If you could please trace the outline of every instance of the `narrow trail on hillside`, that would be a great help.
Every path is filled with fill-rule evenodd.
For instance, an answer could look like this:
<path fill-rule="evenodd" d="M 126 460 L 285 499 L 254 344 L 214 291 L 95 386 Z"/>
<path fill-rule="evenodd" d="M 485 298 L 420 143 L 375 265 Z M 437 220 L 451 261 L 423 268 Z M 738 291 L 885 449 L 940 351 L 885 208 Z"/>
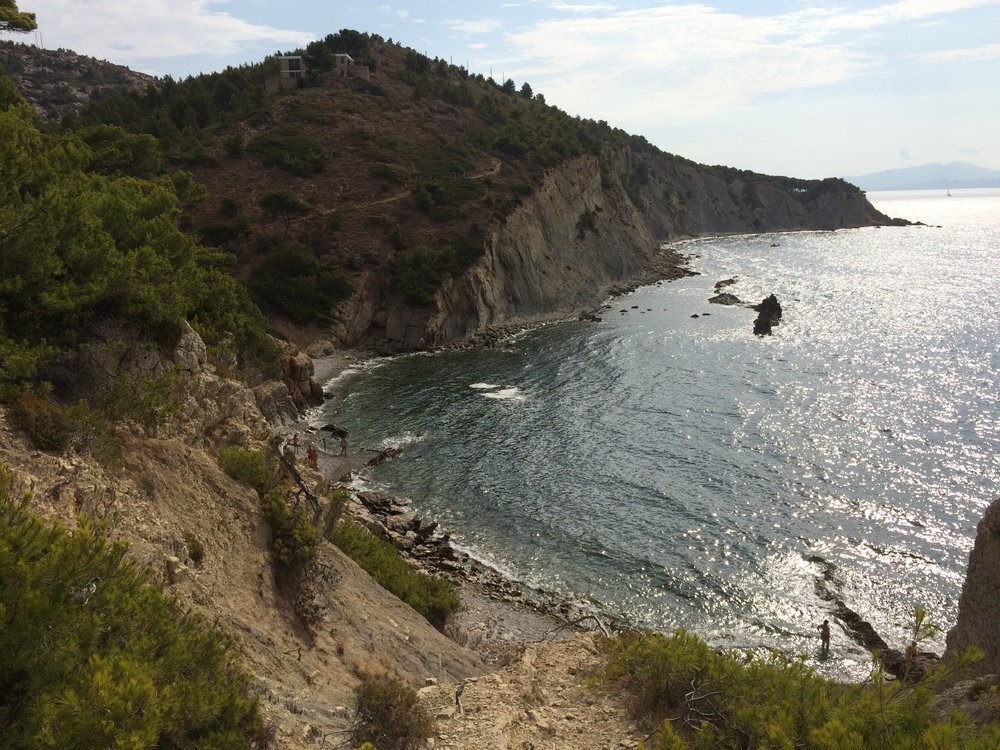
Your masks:
<path fill-rule="evenodd" d="M 342 207 L 338 205 L 327 209 L 296 218 L 286 222 L 278 220 L 258 225 L 262 228 L 268 228 L 277 225 L 284 225 L 286 229 L 292 225 L 330 214 Z M 408 189 L 387 197 L 364 203 L 353 205 L 353 209 L 365 209 L 392 204 L 405 198 L 411 194 L 412 190 Z M 491 157 L 493 163 L 488 169 L 471 175 L 466 179 L 475 180 L 482 180 L 497 174 L 502 170 L 502 162 L 499 158 Z"/>

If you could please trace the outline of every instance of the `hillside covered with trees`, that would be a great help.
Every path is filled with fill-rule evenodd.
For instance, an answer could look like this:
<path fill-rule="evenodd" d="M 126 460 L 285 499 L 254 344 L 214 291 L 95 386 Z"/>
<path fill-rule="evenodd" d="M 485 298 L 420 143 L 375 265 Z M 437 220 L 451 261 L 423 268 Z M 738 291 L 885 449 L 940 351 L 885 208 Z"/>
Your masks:
<path fill-rule="evenodd" d="M 487 234 L 537 189 L 546 173 L 584 154 L 600 159 L 602 180 L 609 186 L 620 181 L 639 210 L 650 213 L 660 210 L 645 192 L 674 165 L 713 176 L 729 186 L 734 200 L 753 206 L 755 185 L 776 186 L 805 204 L 825 192 L 858 192 L 840 180 L 809 181 L 752 174 L 723 167 L 705 167 L 660 151 L 642 138 L 594 121 L 573 117 L 551 105 L 527 83 L 496 82 L 376 36 L 344 29 L 300 50 L 306 72 L 298 79 L 279 78 L 277 59 L 178 81 L 168 78 L 150 83 L 144 91 L 100 98 L 63 119 L 65 129 L 111 153 L 144 135 L 156 138 L 147 159 L 126 158 L 102 168 L 144 177 L 184 170 L 206 189 L 185 202 L 178 226 L 207 246 L 221 248 L 235 257 L 234 272 L 275 325 L 290 337 L 328 325 L 335 306 L 363 288 L 417 308 L 431 306 L 443 280 L 459 275 L 482 255 Z M 355 65 L 337 68 L 335 55 L 349 54 Z M 621 154 L 627 154 L 627 172 L 620 171 Z"/>

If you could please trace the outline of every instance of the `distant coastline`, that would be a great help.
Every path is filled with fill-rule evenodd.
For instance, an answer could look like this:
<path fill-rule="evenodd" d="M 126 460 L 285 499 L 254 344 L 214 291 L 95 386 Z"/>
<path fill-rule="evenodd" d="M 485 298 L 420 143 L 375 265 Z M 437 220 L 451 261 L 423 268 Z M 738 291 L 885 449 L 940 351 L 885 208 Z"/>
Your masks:
<path fill-rule="evenodd" d="M 964 162 L 953 162 L 946 164 L 936 163 L 904 168 L 886 170 L 859 176 L 843 178 L 865 191 L 879 192 L 886 191 L 980 189 L 981 188 L 1000 188 L 1000 170 L 992 170 Z"/>

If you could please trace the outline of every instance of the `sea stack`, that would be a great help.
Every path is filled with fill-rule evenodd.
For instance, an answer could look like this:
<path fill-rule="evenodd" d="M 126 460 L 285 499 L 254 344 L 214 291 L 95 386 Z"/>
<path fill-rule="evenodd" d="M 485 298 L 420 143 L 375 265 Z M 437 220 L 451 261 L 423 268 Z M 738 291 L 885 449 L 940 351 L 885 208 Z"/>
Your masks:
<path fill-rule="evenodd" d="M 752 308 L 759 313 L 754 323 L 754 334 L 761 336 L 771 334 L 771 330 L 773 326 L 778 324 L 782 316 L 782 309 L 775 295 L 771 294 L 760 303 Z"/>

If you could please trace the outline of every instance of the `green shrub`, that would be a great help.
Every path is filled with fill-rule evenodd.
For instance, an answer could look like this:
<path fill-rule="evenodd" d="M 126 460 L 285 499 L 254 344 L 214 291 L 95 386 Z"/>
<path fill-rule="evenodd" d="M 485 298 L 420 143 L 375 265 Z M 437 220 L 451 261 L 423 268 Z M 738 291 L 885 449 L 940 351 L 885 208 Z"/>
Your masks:
<path fill-rule="evenodd" d="M 154 427 L 161 424 L 179 409 L 179 401 L 176 390 L 177 373 L 173 370 L 161 377 L 121 373 L 105 380 L 103 389 L 91 398 L 95 407 L 99 409 L 112 420 L 133 420 L 148 428 Z"/>
<path fill-rule="evenodd" d="M 448 221 L 458 216 L 462 206 L 482 195 L 483 187 L 478 181 L 462 178 L 439 177 L 432 179 L 418 180 L 410 191 L 418 207 L 437 221 Z"/>
<path fill-rule="evenodd" d="M 85 517 L 71 534 L 59 526 L 52 527 L 28 513 L 26 501 L 14 498 L 10 472 L 0 467 L 0 690 L 1 746 L 13 748 L 76 748 L 82 750 L 116 747 L 167 750 L 186 748 L 250 748 L 263 734 L 256 702 L 248 697 L 249 677 L 234 666 L 237 656 L 229 641 L 200 617 L 185 611 L 148 582 L 145 573 L 125 558 L 126 545 L 110 541 Z"/>
<path fill-rule="evenodd" d="M 183 536 L 189 559 L 193 562 L 196 567 L 200 568 L 205 556 L 205 551 L 203 543 L 191 532 L 186 532 Z"/>
<path fill-rule="evenodd" d="M 30 393 L 21 393 L 14 397 L 9 406 L 9 416 L 13 424 L 27 434 L 36 448 L 47 451 L 62 451 L 67 447 L 70 437 L 70 422 L 61 406 Z"/>
<path fill-rule="evenodd" d="M 252 271 L 248 284 L 251 293 L 259 305 L 284 314 L 294 322 L 304 324 L 327 321 L 333 306 L 350 295 L 352 288 L 339 268 L 333 264 L 320 262 L 308 249 L 295 243 L 282 243 L 271 250 L 268 254 Z"/>
<path fill-rule="evenodd" d="M 301 571 L 315 560 L 321 531 L 312 525 L 305 507 L 301 503 L 293 507 L 288 500 L 289 492 L 286 486 L 278 486 L 267 493 L 262 500 L 263 511 L 272 531 L 270 546 L 275 561 L 283 573 L 293 575 Z"/>
<path fill-rule="evenodd" d="M 293 218 L 304 216 L 311 212 L 312 206 L 307 202 L 288 190 L 266 192 L 259 200 L 258 205 L 269 217 L 280 220 L 285 224 L 286 232 Z"/>
<path fill-rule="evenodd" d="M 112 423 L 92 409 L 86 402 L 82 400 L 65 411 L 73 433 L 72 442 L 80 449 L 88 452 L 97 459 L 100 464 L 110 471 L 121 472 L 125 464 L 122 449 L 122 440 Z"/>
<path fill-rule="evenodd" d="M 209 346 L 231 339 L 238 350 L 258 350 L 267 324 L 241 284 L 223 269 L 227 256 L 200 246 L 178 228 L 178 211 L 198 201 L 205 191 L 185 172 L 149 180 L 87 171 L 86 151 L 73 134 L 42 133 L 27 112 L 18 107 L 0 111 L 0 157 L 4 178 L 0 180 L 0 204 L 3 208 L 3 248 L 0 259 L 0 392 L 6 394 L 37 386 L 46 379 L 45 370 L 78 355 L 80 343 L 109 322 L 129 321 L 131 331 L 146 341 L 156 340 L 165 330 L 175 330 L 182 320 L 189 320 Z M 61 392 L 60 397 L 76 400 L 78 392 Z"/>
<path fill-rule="evenodd" d="M 437 250 L 418 245 L 415 249 L 397 253 L 393 258 L 392 265 L 394 287 L 403 294 L 410 303 L 417 306 L 430 306 L 434 301 L 436 292 L 445 276 L 445 271 L 451 263 L 446 250 Z"/>
<path fill-rule="evenodd" d="M 328 538 L 373 577 L 375 581 L 422 615 L 436 628 L 443 629 L 449 616 L 460 608 L 461 602 L 453 585 L 449 581 L 412 570 L 393 545 L 376 537 L 354 522 L 344 522 L 334 528 Z"/>
<path fill-rule="evenodd" d="M 234 446 L 227 446 L 220 449 L 218 458 L 221 468 L 231 477 L 255 489 L 262 498 L 266 494 L 270 486 L 270 477 L 271 473 L 265 453 L 259 450 L 250 450 Z"/>
<path fill-rule="evenodd" d="M 364 680 L 356 689 L 356 709 L 352 737 L 353 743 L 370 743 L 380 750 L 409 750 L 423 746 L 424 739 L 433 733 L 434 721 L 420 703 L 415 691 L 396 678 L 376 678 Z"/>
<path fill-rule="evenodd" d="M 775 656 L 743 658 L 711 649 L 697 637 L 679 630 L 670 636 L 648 632 L 624 634 L 607 642 L 608 665 L 601 678 L 626 689 L 632 714 L 648 727 L 659 726 L 669 719 L 649 750 L 681 750 L 685 748 L 766 748 L 809 747 L 824 750 L 845 750 L 849 748 L 992 748 L 1000 734 L 1000 724 L 976 731 L 967 719 L 956 714 L 941 722 L 928 709 L 930 690 L 926 682 L 913 687 L 886 681 L 878 666 L 867 685 L 842 685 L 818 676 L 802 663 Z"/>
<path fill-rule="evenodd" d="M 281 168 L 297 176 L 306 177 L 324 170 L 327 156 L 321 144 L 308 136 L 293 130 L 269 130 L 256 137 L 248 146 L 247 150 L 256 155 L 263 164 Z"/>
<path fill-rule="evenodd" d="M 420 244 L 411 250 L 397 247 L 397 252 L 392 261 L 393 286 L 404 295 L 411 304 L 418 306 L 428 306 L 433 304 L 436 292 L 445 278 L 459 274 L 483 254 L 485 237 L 478 225 L 473 225 L 467 234 L 440 248 L 429 248 Z M 402 242 L 402 238 L 390 229 L 389 242 Z"/>
<path fill-rule="evenodd" d="M 576 224 L 576 232 L 578 241 L 584 239 L 586 232 L 591 232 L 596 235 L 598 232 L 595 219 L 596 215 L 596 211 L 587 208 L 581 214 Z"/>

